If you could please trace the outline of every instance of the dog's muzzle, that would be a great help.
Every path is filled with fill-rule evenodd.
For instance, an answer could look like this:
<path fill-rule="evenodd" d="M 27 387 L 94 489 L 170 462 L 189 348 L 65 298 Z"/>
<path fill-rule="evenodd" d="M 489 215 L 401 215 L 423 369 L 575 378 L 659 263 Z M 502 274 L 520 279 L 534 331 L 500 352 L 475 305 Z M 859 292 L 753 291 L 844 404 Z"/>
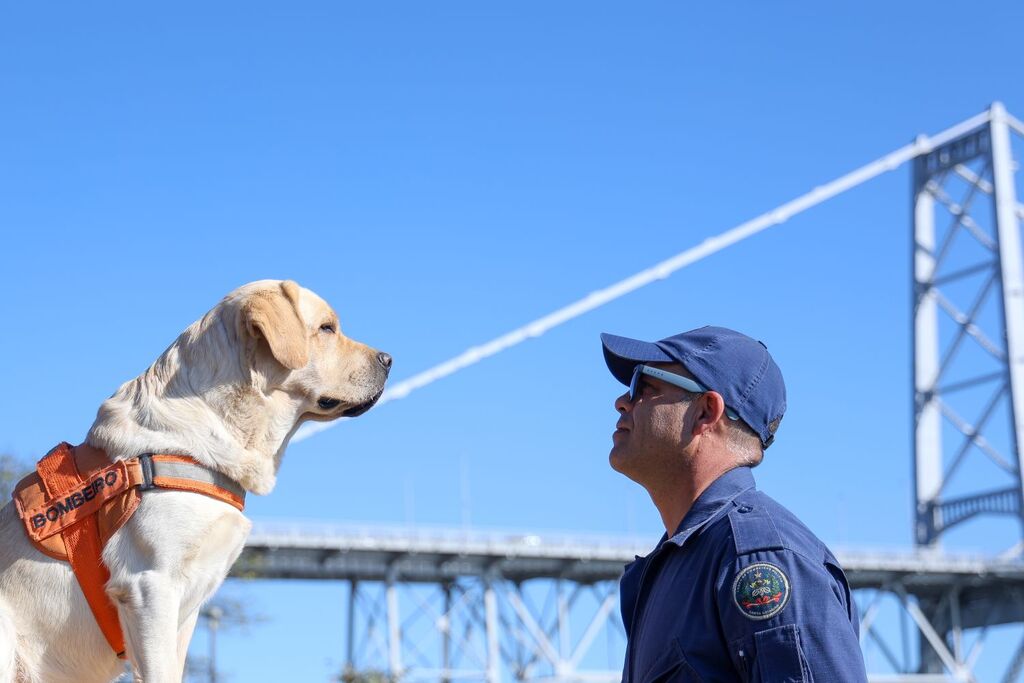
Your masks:
<path fill-rule="evenodd" d="M 383 390 L 367 402 L 354 406 L 343 411 L 341 415 L 344 417 L 356 417 L 365 413 L 379 400 L 383 392 Z"/>

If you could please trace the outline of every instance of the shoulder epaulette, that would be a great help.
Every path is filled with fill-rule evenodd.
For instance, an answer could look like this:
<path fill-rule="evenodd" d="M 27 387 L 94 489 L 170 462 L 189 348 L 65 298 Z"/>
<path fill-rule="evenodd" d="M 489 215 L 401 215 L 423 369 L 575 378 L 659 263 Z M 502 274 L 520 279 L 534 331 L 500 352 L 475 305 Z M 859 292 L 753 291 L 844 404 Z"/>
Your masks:
<path fill-rule="evenodd" d="M 762 550 L 780 549 L 784 547 L 781 536 L 768 510 L 762 505 L 758 505 L 752 501 L 746 501 L 741 498 L 733 502 L 733 508 L 728 514 L 729 522 L 731 527 L 736 553 L 741 555 Z"/>

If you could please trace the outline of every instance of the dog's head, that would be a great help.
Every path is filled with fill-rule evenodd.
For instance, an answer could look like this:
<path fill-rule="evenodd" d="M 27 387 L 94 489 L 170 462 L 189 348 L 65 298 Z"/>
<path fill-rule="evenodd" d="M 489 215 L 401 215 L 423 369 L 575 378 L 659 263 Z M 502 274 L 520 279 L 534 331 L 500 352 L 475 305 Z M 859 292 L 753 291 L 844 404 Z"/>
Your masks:
<path fill-rule="evenodd" d="M 229 294 L 226 300 L 237 316 L 237 330 L 245 363 L 267 384 L 267 389 L 284 391 L 302 401 L 302 419 L 329 420 L 344 416 L 353 417 L 366 412 L 381 396 L 391 365 L 391 356 L 343 335 L 337 314 L 321 297 L 291 281 L 264 280 L 248 284 Z"/>
<path fill-rule="evenodd" d="M 105 450 L 112 457 L 131 457 L 146 452 L 187 454 L 225 473 L 250 491 L 263 495 L 273 488 L 283 453 L 296 429 L 306 420 L 328 420 L 365 413 L 381 396 L 391 365 L 391 356 L 342 335 L 337 314 L 321 297 L 291 281 L 262 280 L 239 287 L 180 335 L 152 366 L 136 378 L 123 384 L 101 407 L 87 439 L 91 445 Z"/>

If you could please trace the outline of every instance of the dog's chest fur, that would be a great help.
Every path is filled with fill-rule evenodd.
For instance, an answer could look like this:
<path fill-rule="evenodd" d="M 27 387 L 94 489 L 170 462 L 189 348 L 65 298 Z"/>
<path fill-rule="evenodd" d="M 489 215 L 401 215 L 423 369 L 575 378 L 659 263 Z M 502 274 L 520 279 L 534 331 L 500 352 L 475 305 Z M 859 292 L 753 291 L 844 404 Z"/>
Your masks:
<path fill-rule="evenodd" d="M 112 537 L 104 551 L 103 557 L 112 574 L 107 590 L 113 600 L 130 600 L 136 576 L 143 571 L 155 571 L 170 577 L 176 584 L 181 596 L 178 623 L 182 624 L 206 600 L 212 596 L 241 552 L 252 524 L 238 511 L 223 503 L 193 493 L 170 491 L 147 491 L 138 511 L 125 527 Z"/>
<path fill-rule="evenodd" d="M 239 511 L 224 503 L 193 493 L 155 490 L 146 492 L 136 514 L 112 536 L 104 551 L 104 560 L 112 572 L 107 592 L 116 603 L 137 600 L 146 589 L 140 578 L 157 574 L 173 583 L 173 593 L 181 597 L 173 608 L 177 611 L 175 623 L 178 628 L 195 619 L 201 605 L 214 594 L 242 549 L 252 525 Z M 21 663 L 27 681 L 98 683 L 109 681 L 122 669 L 97 627 L 92 613 L 81 594 L 73 588 L 75 580 L 68 564 L 46 557 L 30 546 L 10 505 L 0 517 L 0 538 L 9 540 L 13 556 L 34 557 L 31 574 L 23 578 L 10 567 L 0 575 L 16 586 L 30 576 L 38 591 L 6 591 L 0 580 L 0 589 L 11 610 L 21 644 Z"/>

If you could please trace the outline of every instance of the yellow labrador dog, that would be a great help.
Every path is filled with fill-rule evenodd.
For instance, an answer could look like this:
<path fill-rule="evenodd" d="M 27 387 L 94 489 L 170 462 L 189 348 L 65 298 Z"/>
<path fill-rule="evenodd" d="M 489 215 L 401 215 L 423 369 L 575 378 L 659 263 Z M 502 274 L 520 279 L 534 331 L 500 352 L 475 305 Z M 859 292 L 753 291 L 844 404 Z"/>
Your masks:
<path fill-rule="evenodd" d="M 117 462 L 149 453 L 184 454 L 256 495 L 271 492 L 286 444 L 302 422 L 360 415 L 380 398 L 391 364 L 391 356 L 342 336 L 337 315 L 319 296 L 291 281 L 264 280 L 239 287 L 188 329 L 140 376 L 122 385 L 101 407 L 85 441 Z M 101 555 L 111 574 L 105 589 L 117 611 L 136 680 L 155 683 L 181 682 L 186 653 L 201 604 L 212 596 L 241 551 L 252 524 L 228 503 L 192 492 L 155 489 L 143 494 L 136 513 L 110 538 Z M 13 504 L 0 510 L 0 683 L 98 683 L 116 678 L 123 667 L 101 632 L 68 563 L 49 558 L 31 545 Z"/>

